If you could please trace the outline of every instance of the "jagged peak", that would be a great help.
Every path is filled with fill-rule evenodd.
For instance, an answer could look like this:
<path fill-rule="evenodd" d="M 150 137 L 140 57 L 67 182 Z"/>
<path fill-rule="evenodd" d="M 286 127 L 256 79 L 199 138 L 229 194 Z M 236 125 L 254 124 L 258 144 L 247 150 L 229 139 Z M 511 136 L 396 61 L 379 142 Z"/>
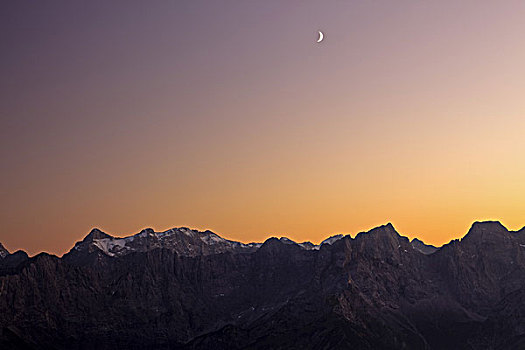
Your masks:
<path fill-rule="evenodd" d="M 204 235 L 215 236 L 220 237 L 220 236 L 210 230 L 207 229 L 203 231 L 182 226 L 183 227 L 174 227 L 165 231 L 160 232 L 156 232 L 152 229 L 151 228 L 141 231 L 141 233 L 145 231 L 149 232 L 151 234 L 156 234 L 162 236 L 171 234 L 176 233 L 183 233 L 187 235 L 199 234 Z"/>
<path fill-rule="evenodd" d="M 155 234 L 155 231 L 151 228 L 146 228 L 144 229 L 143 229 L 138 233 L 133 236 L 149 236 Z"/>
<path fill-rule="evenodd" d="M 114 238 L 97 228 L 93 228 L 88 235 L 84 238 L 83 242 L 87 242 L 92 241 L 95 239 Z"/>
<path fill-rule="evenodd" d="M 225 239 L 210 230 L 201 231 L 185 227 L 175 227 L 165 231 L 156 232 L 151 228 L 146 228 L 134 235 L 126 237 L 115 237 L 105 233 L 97 228 L 93 229 L 82 242 L 78 242 L 74 249 L 83 250 L 87 245 L 97 247 L 108 255 L 121 254 L 126 254 L 137 249 L 150 249 L 155 246 L 172 246 L 176 244 L 197 244 L 201 241 L 209 245 L 219 244 L 220 247 L 227 245 L 232 248 L 251 248 L 278 249 L 284 245 L 295 246 L 308 250 L 319 250 L 324 243 L 329 245 L 344 238 L 343 234 L 334 235 L 322 241 L 318 246 L 308 242 L 298 243 L 286 237 L 270 237 L 263 243 L 246 244 Z M 410 240 L 406 237 L 399 234 L 391 222 L 374 228 L 366 232 L 359 232 L 354 239 L 375 247 L 399 247 L 399 245 L 410 244 L 415 249 L 423 253 L 433 252 L 439 249 L 435 246 L 426 244 L 421 240 L 417 238 Z M 482 222 L 474 222 L 468 233 L 463 239 L 475 241 L 491 240 L 490 235 L 497 233 L 506 233 L 510 232 L 498 221 L 484 221 Z M 134 240 L 143 238 L 148 242 L 144 247 L 136 248 L 141 242 Z M 525 232 L 525 227 L 516 233 Z M 173 243 L 180 238 L 180 243 Z M 472 240 L 472 237 L 482 237 Z M 85 247 L 78 246 L 80 244 Z"/>
<path fill-rule="evenodd" d="M 337 235 L 333 235 L 322 241 L 319 245 L 320 246 L 324 245 L 322 244 L 326 244 L 330 245 L 339 240 L 343 238 L 345 236 L 342 234 L 335 234 Z"/>
<path fill-rule="evenodd" d="M 401 237 L 394 227 L 391 223 L 387 223 L 387 224 L 376 227 L 366 232 L 361 232 L 356 235 L 356 239 L 362 238 L 365 237 L 386 237 L 399 238 Z"/>
<path fill-rule="evenodd" d="M 304 241 L 306 242 L 297 243 L 301 246 L 307 249 L 312 249 L 316 247 L 317 247 L 317 246 L 313 244 L 313 243 L 309 241 Z"/>

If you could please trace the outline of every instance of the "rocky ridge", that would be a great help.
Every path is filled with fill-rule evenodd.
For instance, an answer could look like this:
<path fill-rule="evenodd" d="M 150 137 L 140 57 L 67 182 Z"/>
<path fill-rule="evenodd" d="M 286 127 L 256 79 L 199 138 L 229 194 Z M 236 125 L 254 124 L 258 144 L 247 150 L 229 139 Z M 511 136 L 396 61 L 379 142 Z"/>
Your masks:
<path fill-rule="evenodd" d="M 473 225 L 465 237 L 438 248 L 401 236 L 390 223 L 353 237 L 334 236 L 317 245 L 307 242 L 297 243 L 285 238 L 271 238 L 260 244 L 246 244 L 226 240 L 211 232 L 178 228 L 162 232 L 146 229 L 133 236 L 117 238 L 95 229 L 62 258 L 43 253 L 31 258 L 22 252 L 6 255 L 0 261 L 0 347 L 8 349 L 103 349 L 118 348 L 141 349 L 413 349 L 513 349 L 525 347 L 525 229 L 513 233 L 497 222 L 480 222 Z"/>

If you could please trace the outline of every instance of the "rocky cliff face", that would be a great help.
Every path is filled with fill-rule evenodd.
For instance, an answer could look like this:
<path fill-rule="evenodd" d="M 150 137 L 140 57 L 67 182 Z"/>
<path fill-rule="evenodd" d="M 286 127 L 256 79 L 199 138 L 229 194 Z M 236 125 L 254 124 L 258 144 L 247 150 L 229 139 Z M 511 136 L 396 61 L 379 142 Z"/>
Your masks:
<path fill-rule="evenodd" d="M 465 237 L 438 248 L 399 235 L 391 224 L 351 237 L 334 236 L 318 246 L 307 242 L 299 244 L 284 238 L 271 238 L 262 244 L 244 244 L 223 239 L 209 231 L 201 232 L 183 228 L 157 233 L 152 230 L 145 230 L 134 236 L 118 239 L 95 229 L 62 258 L 44 254 L 29 258 L 22 251 L 0 259 L 0 347 L 18 349 L 269 349 L 508 349 L 525 348 L 525 247 L 522 231 L 510 232 L 498 222 L 475 223 Z"/>

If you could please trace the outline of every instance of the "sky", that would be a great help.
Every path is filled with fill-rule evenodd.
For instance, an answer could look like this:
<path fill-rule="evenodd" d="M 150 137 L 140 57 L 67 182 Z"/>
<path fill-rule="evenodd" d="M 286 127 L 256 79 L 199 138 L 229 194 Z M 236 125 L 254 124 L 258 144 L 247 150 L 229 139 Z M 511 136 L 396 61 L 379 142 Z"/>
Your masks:
<path fill-rule="evenodd" d="M 460 1 L 350 0 L 330 1 L 191 1 L 5 1 L 0 4 L 0 149 L 1 164 L 0 241 L 11 251 L 22 249 L 33 255 L 41 251 L 62 255 L 95 226 L 115 236 L 131 235 L 149 226 L 158 231 L 180 226 L 211 230 L 228 239 L 251 242 L 275 236 L 316 243 L 335 233 L 355 234 L 391 221 L 400 233 L 438 246 L 465 234 L 474 220 L 500 220 L 508 229 L 517 230 L 525 225 L 525 25 L 525 1 Z M 326 39 L 316 44 L 319 29 Z"/>

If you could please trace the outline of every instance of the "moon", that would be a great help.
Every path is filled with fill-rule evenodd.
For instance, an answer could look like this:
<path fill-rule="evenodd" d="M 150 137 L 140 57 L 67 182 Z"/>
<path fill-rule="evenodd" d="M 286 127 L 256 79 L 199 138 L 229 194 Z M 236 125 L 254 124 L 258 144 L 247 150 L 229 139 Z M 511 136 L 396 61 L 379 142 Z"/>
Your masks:
<path fill-rule="evenodd" d="M 319 42 L 323 41 L 324 37 L 324 34 L 320 31 L 318 31 L 319 37 L 317 41 L 317 43 L 321 43 Z"/>

